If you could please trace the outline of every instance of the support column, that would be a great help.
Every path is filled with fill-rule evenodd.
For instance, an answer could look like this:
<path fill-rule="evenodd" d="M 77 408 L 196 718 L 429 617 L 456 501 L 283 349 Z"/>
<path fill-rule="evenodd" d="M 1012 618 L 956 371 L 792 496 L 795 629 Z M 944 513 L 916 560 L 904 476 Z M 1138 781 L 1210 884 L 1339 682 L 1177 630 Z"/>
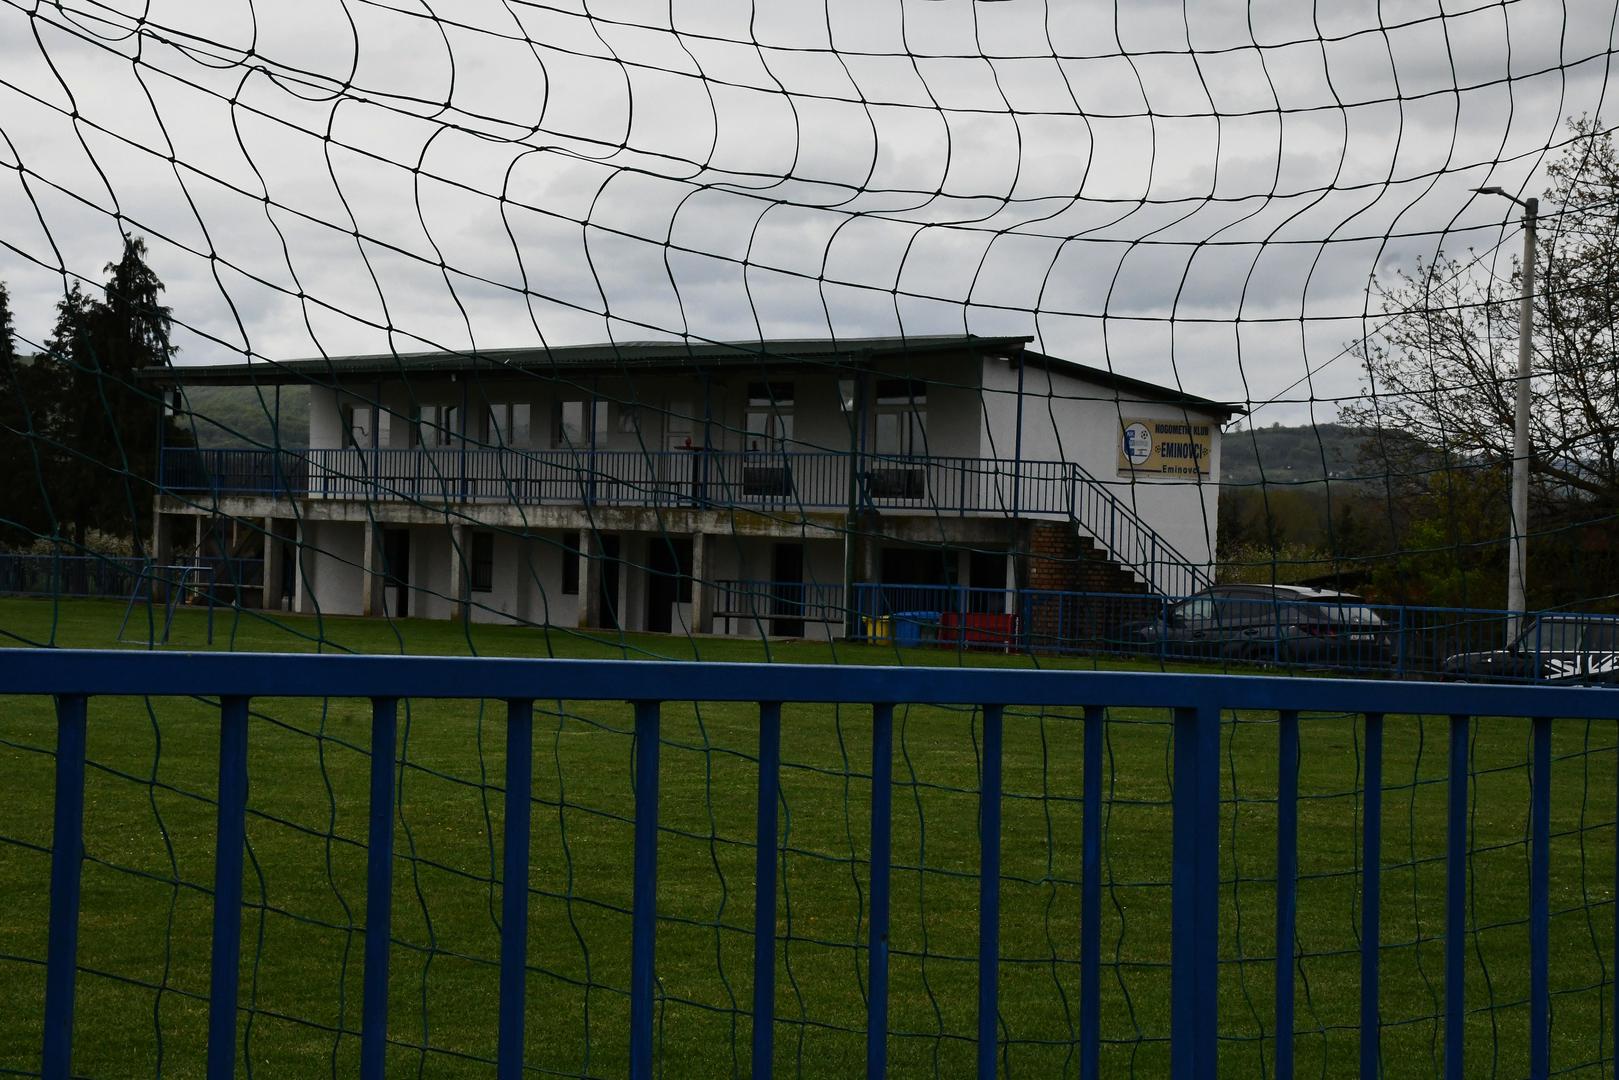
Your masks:
<path fill-rule="evenodd" d="M 453 622 L 466 618 L 469 595 L 468 590 L 468 562 L 470 558 L 470 535 L 466 524 L 451 525 L 450 565 L 449 570 L 449 595 L 453 605 L 450 617 Z"/>
<path fill-rule="evenodd" d="M 578 611 L 577 625 L 581 628 L 595 628 L 601 625 L 600 581 L 601 577 L 600 561 L 602 550 L 599 536 L 592 528 L 580 529 L 580 549 Z"/>
<path fill-rule="evenodd" d="M 281 540 L 276 531 L 276 518 L 265 518 L 262 551 L 263 576 L 261 605 L 264 610 L 281 611 L 282 599 L 281 585 L 283 573 Z"/>
<path fill-rule="evenodd" d="M 707 634 L 713 632 L 713 610 L 714 592 L 711 586 L 706 533 L 699 530 L 692 535 L 692 562 L 690 570 L 692 578 L 692 619 L 694 632 Z"/>
<path fill-rule="evenodd" d="M 300 517 L 296 522 L 295 535 L 293 610 L 298 613 L 311 613 L 313 609 L 310 592 L 314 576 L 318 571 L 318 561 L 312 556 L 308 543 L 308 524 Z"/>
<path fill-rule="evenodd" d="M 362 526 L 362 591 L 361 614 L 366 617 L 378 616 L 384 613 L 380 551 L 380 530 L 369 516 Z"/>

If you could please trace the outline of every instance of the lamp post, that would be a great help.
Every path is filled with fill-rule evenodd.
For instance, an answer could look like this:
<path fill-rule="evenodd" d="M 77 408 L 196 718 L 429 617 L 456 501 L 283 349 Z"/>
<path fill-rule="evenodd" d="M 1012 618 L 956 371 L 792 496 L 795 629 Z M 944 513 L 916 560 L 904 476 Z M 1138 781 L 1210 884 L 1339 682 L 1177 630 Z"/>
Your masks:
<path fill-rule="evenodd" d="M 1512 534 L 1509 555 L 1507 602 L 1508 613 L 1507 632 L 1509 642 L 1517 638 L 1526 604 L 1526 548 L 1530 459 L 1529 417 L 1531 401 L 1530 389 L 1535 271 L 1535 244 L 1538 203 L 1536 198 L 1520 199 L 1497 186 L 1473 189 L 1476 193 L 1499 195 L 1524 208 L 1524 247 L 1515 412 L 1513 468 L 1511 483 L 1510 509 Z"/>

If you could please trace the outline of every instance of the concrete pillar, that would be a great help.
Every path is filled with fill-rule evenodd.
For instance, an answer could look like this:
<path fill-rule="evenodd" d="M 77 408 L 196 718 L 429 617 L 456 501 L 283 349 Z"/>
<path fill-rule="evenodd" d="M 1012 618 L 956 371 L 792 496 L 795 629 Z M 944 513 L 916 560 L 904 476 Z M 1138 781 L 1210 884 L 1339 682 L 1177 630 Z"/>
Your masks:
<path fill-rule="evenodd" d="M 361 615 L 367 617 L 384 615 L 383 598 L 383 578 L 381 562 L 380 531 L 370 517 L 363 523 L 362 552 L 362 592 Z"/>
<path fill-rule="evenodd" d="M 308 547 L 310 526 L 300 517 L 296 523 L 294 538 L 295 542 L 294 569 L 294 590 L 293 609 L 299 613 L 310 613 L 314 610 L 312 594 L 314 578 L 318 571 L 318 560 Z"/>
<path fill-rule="evenodd" d="M 600 588 L 602 547 L 599 536 L 594 529 L 586 528 L 580 531 L 580 549 L 578 611 L 577 625 L 581 628 L 596 628 L 601 626 L 602 620 Z"/>
<path fill-rule="evenodd" d="M 204 546 L 204 520 L 202 515 L 197 515 L 193 517 L 194 525 L 194 540 L 192 550 L 192 560 L 194 564 L 200 562 L 203 554 Z"/>
<path fill-rule="evenodd" d="M 264 521 L 263 544 L 262 550 L 263 556 L 262 607 L 267 610 L 280 610 L 282 605 L 281 585 L 283 574 L 281 538 L 276 533 L 276 519 L 267 517 Z"/>
<path fill-rule="evenodd" d="M 692 535 L 692 562 L 690 570 L 692 579 L 691 602 L 692 619 L 694 633 L 713 633 L 713 612 L 714 590 L 711 585 L 711 575 L 707 547 L 707 534 L 700 531 Z"/>
<path fill-rule="evenodd" d="M 451 526 L 450 547 L 449 588 L 448 593 L 452 603 L 451 621 L 463 620 L 467 617 L 470 551 L 470 534 L 467 525 L 457 524 Z"/>

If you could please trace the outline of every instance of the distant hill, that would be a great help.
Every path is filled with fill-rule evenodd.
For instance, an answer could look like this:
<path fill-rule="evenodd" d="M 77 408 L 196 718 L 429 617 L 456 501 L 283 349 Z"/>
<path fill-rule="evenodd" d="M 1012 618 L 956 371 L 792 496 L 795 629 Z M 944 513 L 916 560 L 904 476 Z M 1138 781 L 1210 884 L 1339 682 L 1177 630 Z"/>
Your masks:
<path fill-rule="evenodd" d="M 1350 483 L 1367 471 L 1358 461 L 1361 445 L 1373 433 L 1367 429 L 1330 423 L 1318 425 L 1282 426 L 1277 424 L 1267 428 L 1231 430 L 1223 436 L 1221 444 L 1221 485 L 1233 487 L 1257 487 L 1260 483 L 1282 485 L 1320 484 L 1323 480 Z"/>
<path fill-rule="evenodd" d="M 196 440 L 201 447 L 223 449 L 266 447 L 276 445 L 298 449 L 308 447 L 309 388 L 305 386 L 283 386 L 279 393 L 279 425 L 274 422 L 277 411 L 276 388 L 244 386 L 193 386 L 185 388 L 185 397 L 192 416 L 178 418 L 189 430 L 194 420 Z"/>

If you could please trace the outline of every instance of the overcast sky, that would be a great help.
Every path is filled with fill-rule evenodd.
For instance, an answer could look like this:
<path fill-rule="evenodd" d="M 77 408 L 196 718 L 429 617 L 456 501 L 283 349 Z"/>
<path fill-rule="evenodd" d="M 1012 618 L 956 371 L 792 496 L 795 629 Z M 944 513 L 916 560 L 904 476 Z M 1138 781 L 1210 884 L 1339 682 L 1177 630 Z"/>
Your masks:
<path fill-rule="evenodd" d="M 1605 115 L 1616 19 L 1612 1 L 1417 2 L 1099 3 L 665 0 L 419 2 L 415 0 L 124 0 L 0 1 L 0 265 L 24 343 L 43 340 L 66 273 L 100 282 L 122 227 L 145 235 L 177 318 L 181 363 L 696 336 L 701 339 L 956 332 L 1033 334 L 1040 350 L 1229 401 L 1264 403 L 1258 421 L 1330 420 L 1361 378 L 1344 346 L 1378 326 L 1367 283 L 1435 253 L 1500 250 L 1480 265 L 1506 275 L 1518 235 L 1505 200 L 1468 194 L 1485 183 L 1534 194 L 1572 115 Z"/>

